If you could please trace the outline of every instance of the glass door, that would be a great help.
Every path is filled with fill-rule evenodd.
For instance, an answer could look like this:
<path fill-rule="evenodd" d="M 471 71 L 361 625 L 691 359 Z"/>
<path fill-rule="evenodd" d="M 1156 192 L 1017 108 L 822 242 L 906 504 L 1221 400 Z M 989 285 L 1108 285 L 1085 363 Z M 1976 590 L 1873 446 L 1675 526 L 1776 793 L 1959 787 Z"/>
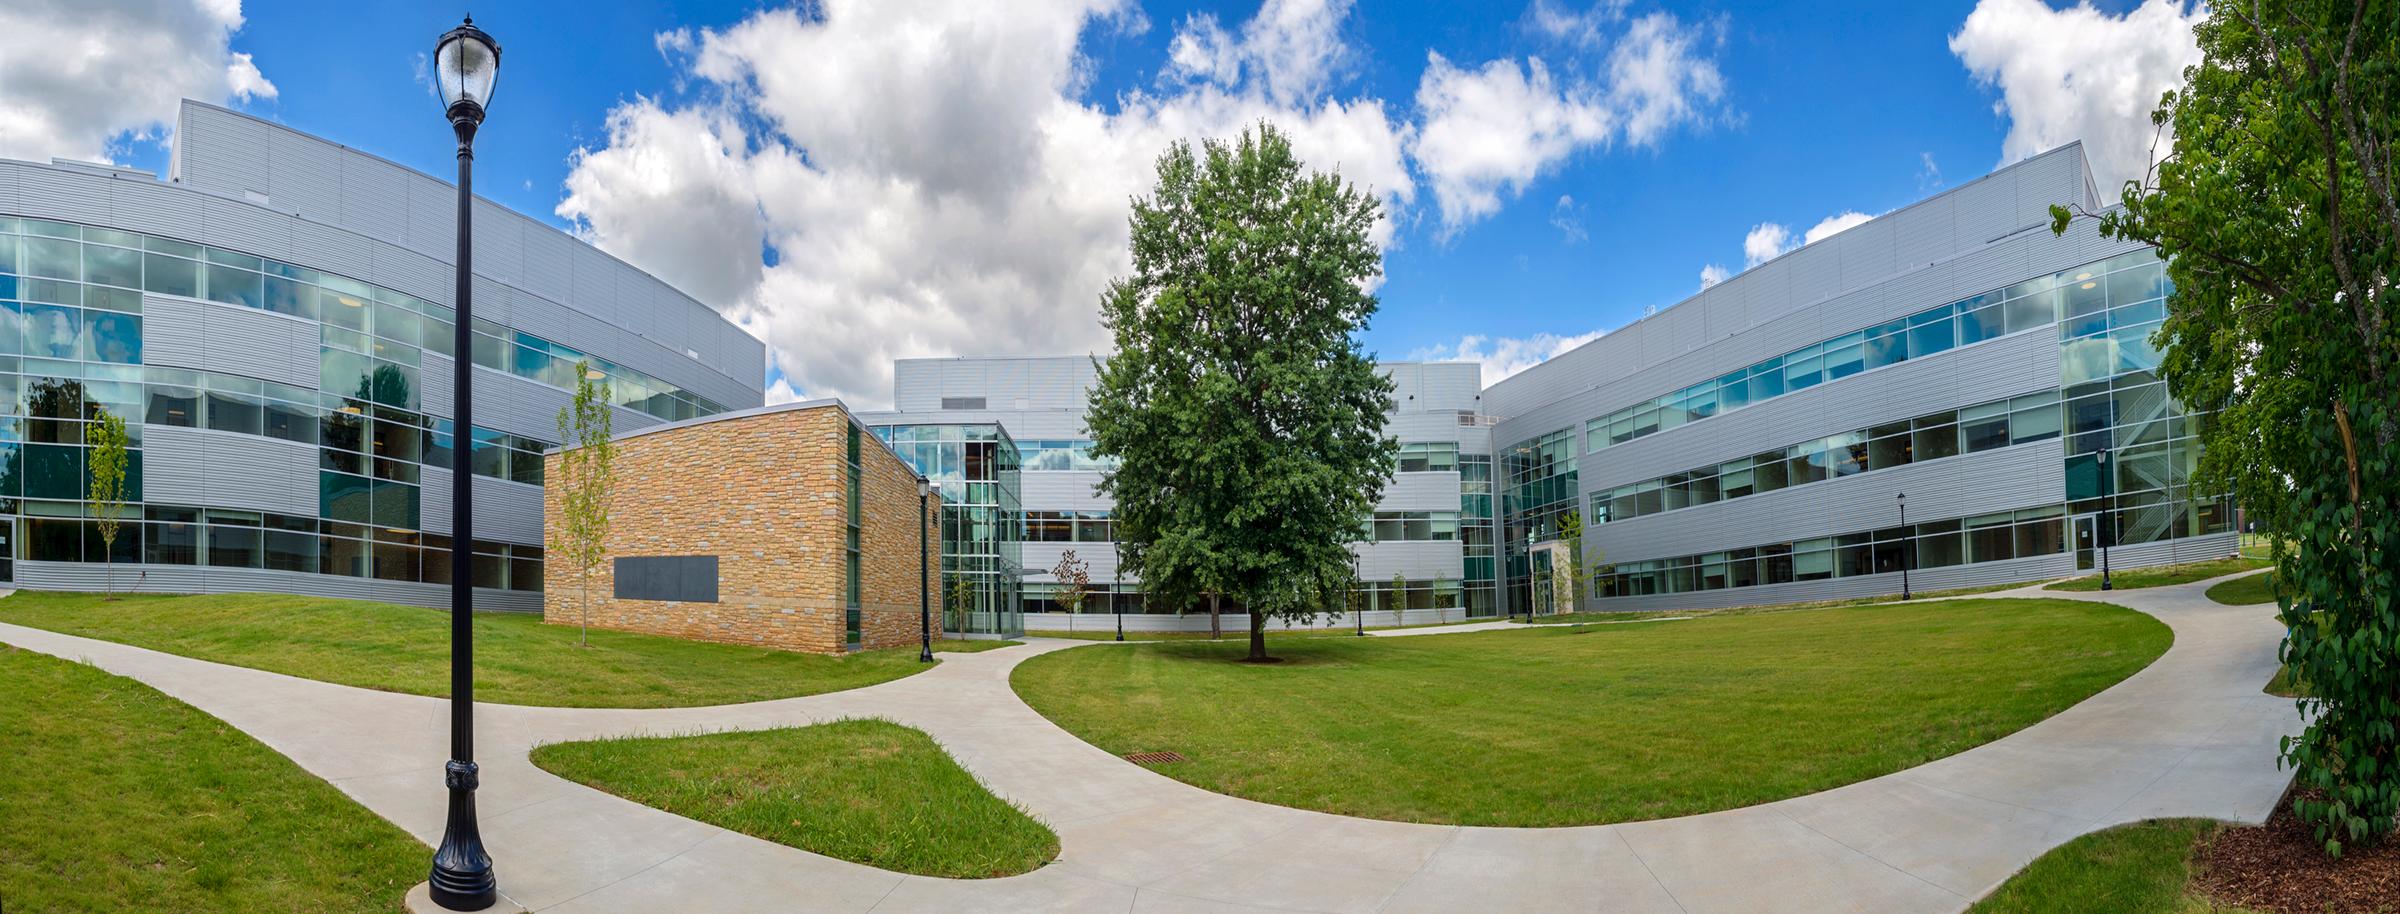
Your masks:
<path fill-rule="evenodd" d="M 2073 517 L 2074 545 L 2077 570 L 2091 570 L 2096 567 L 2095 552 L 2099 543 L 2097 532 L 2097 515 L 2087 514 Z"/>
<path fill-rule="evenodd" d="M 0 583 L 13 583 L 14 533 L 16 523 L 15 518 L 0 518 Z"/>

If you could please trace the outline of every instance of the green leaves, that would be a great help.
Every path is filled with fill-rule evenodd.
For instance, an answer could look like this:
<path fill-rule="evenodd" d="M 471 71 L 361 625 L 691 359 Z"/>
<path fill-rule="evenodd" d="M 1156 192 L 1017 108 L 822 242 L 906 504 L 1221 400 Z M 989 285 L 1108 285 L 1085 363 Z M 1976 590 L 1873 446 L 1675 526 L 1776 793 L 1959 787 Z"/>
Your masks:
<path fill-rule="evenodd" d="M 1350 578 L 1346 545 L 1379 497 L 1397 446 L 1381 433 L 1392 387 L 1355 342 L 1378 305 L 1363 289 L 1381 274 L 1380 252 L 1368 235 L 1380 213 L 1377 201 L 1330 174 L 1304 173 L 1284 134 L 1264 124 L 1231 143 L 1177 144 L 1161 156 L 1152 196 L 1135 201 L 1130 221 L 1133 270 L 1112 282 L 1102 299 L 1103 322 L 1114 332 L 1116 352 L 1102 364 L 1086 420 L 1100 454 L 1121 458 L 1101 486 L 1114 499 L 1121 568 L 1138 576 L 1152 597 L 1185 606 L 1206 592 L 1223 593 L 1258 614 L 1302 618 L 1339 603 L 1339 583 Z"/>
<path fill-rule="evenodd" d="M 2158 111 L 2174 132 L 2174 146 L 2147 186 L 2128 185 L 2119 208 L 2095 215 L 2102 235 L 2147 242 L 2166 256 L 2176 289 L 2161 336 L 2164 374 L 2175 396 L 2197 411 L 2217 411 L 2201 429 L 2204 451 L 2193 486 L 2234 493 L 2249 518 L 2271 532 L 2287 636 L 2281 652 L 2293 679 L 2312 687 L 2298 702 L 2311 724 L 2281 747 L 2299 782 L 2323 794 L 2294 804 L 2331 852 L 2390 834 L 2400 806 L 2400 518 L 2400 228 L 2400 18 L 2400 1 L 2330 4 L 2284 1 L 2218 7 L 2198 32 L 2205 59 Z M 2062 232 L 2073 213 L 2053 208 L 2053 229 Z"/>

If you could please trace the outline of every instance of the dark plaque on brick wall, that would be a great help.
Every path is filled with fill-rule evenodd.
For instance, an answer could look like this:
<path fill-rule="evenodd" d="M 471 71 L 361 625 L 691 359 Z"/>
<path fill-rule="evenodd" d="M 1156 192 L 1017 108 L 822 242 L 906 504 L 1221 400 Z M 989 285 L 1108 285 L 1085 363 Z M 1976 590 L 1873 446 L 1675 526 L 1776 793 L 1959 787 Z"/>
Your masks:
<path fill-rule="evenodd" d="M 619 557 L 614 560 L 615 598 L 622 599 L 718 603 L 719 557 L 714 555 L 664 556 Z"/>

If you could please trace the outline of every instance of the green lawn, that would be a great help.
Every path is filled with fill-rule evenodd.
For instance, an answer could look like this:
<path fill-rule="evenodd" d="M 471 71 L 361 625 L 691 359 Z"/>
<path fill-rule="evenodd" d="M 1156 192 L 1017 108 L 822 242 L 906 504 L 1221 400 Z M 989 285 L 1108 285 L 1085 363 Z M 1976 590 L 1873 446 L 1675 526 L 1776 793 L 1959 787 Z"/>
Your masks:
<path fill-rule="evenodd" d="M 1274 644 L 1280 665 L 1241 664 L 1242 644 L 1185 641 L 1056 652 L 1027 660 L 1014 674 L 1014 687 L 1032 706 L 1077 735 L 1114 754 L 1172 749 L 1189 759 L 1153 769 L 1208 789 L 1277 804 L 1385 819 L 1481 825 L 1555 826 L 1651 819 L 1735 807 L 1813 792 L 1903 769 L 1995 739 L 2056 713 L 2139 669 L 2165 651 L 2172 637 L 2165 624 L 2131 610 L 2083 601 L 2010 599 L 1711 617 L 1685 622 L 1569 627 L 1388 639 L 1292 638 Z"/>
<path fill-rule="evenodd" d="M 995 640 L 979 639 L 975 640 L 957 639 L 932 641 L 932 650 L 936 653 L 974 653 L 1021 645 L 1026 642 L 1016 640 Z"/>
<path fill-rule="evenodd" d="M 2271 563 L 2263 559 L 2244 557 L 2227 557 L 2205 561 L 2112 572 L 2109 577 L 2115 589 L 2138 589 L 2183 584 L 2247 570 L 2269 567 Z M 2056 582 L 2046 586 L 2048 590 L 2085 592 L 2101 590 L 2102 576 L 2094 575 Z"/>
<path fill-rule="evenodd" d="M 136 595 L 105 603 L 97 595 L 24 591 L 0 600 L 0 621 L 313 679 L 389 691 L 442 697 L 448 692 L 450 615 L 443 611 L 390 604 L 277 594 Z M 670 707 L 711 705 L 815 694 L 876 684 L 922 671 L 916 646 L 835 657 L 593 629 L 588 648 L 578 647 L 575 626 L 546 625 L 535 614 L 479 613 L 475 617 L 476 698 L 496 703 L 570 707 Z"/>
<path fill-rule="evenodd" d="M 2208 598 L 2221 604 L 2235 605 L 2273 604 L 2278 599 L 2271 585 L 2273 572 L 2242 577 L 2212 585 L 2205 593 Z"/>
<path fill-rule="evenodd" d="M 2221 907 L 2187 890 L 2194 846 L 2221 827 L 2211 820 L 2170 819 L 2124 825 L 2081 836 L 2041 856 L 1971 908 L 1968 914 L 2235 914 L 2247 909 Z"/>
<path fill-rule="evenodd" d="M 428 873 L 430 849 L 275 752 L 220 721 L 136 682 L 59 659 L 0 645 L 0 742 L 10 757 L 0 774 L 0 908 L 8 911 L 169 912 L 388 912 L 398 910 L 403 893 Z"/>
<path fill-rule="evenodd" d="M 1059 840 L 1049 828 L 989 792 L 921 731 L 878 720 L 850 720 L 805 727 L 684 737 L 611 739 L 540 746 L 531 755 L 535 764 L 558 775 L 653 807 L 815 853 L 900 872 L 948 878 L 980 878 L 1012 875 L 1036 869 L 1058 856 Z"/>

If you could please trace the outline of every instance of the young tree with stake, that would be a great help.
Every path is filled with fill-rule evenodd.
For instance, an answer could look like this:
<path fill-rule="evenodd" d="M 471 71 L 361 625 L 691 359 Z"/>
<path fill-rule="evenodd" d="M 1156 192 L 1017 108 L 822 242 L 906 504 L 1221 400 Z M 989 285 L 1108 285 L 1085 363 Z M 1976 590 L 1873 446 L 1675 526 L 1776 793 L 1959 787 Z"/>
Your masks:
<path fill-rule="evenodd" d="M 126 426 L 123 417 L 103 407 L 88 432 L 90 478 L 88 496 L 95 519 L 95 527 L 103 542 L 107 579 L 107 601 L 116 599 L 113 589 L 113 571 L 114 545 L 120 532 L 121 518 L 128 508 L 127 473 L 130 458 Z"/>
<path fill-rule="evenodd" d="M 1069 616 L 1071 632 L 1077 615 L 1090 593 L 1089 564 L 1079 559 L 1073 549 L 1065 549 L 1051 571 L 1057 587 L 1053 597 Z"/>
<path fill-rule="evenodd" d="M 579 645 L 588 646 L 589 578 L 598 565 L 606 559 L 615 455 L 608 385 L 588 363 L 579 361 L 575 368 L 577 383 L 572 402 L 558 413 L 557 424 L 562 443 L 558 477 L 550 482 L 558 491 L 559 515 L 552 527 L 549 549 L 564 559 L 577 578 L 580 608 Z"/>

